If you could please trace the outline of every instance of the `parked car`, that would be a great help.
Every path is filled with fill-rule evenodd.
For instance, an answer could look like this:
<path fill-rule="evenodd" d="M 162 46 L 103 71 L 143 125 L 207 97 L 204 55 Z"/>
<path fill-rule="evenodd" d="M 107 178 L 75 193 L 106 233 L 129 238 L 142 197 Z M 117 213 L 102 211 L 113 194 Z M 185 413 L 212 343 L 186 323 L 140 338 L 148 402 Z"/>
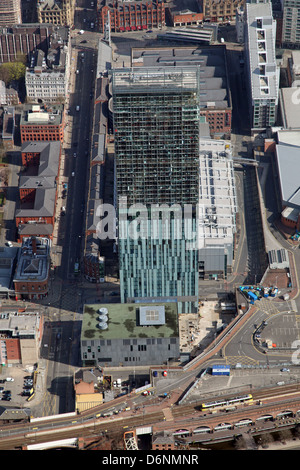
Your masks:
<path fill-rule="evenodd" d="M 14 380 L 15 379 L 11 377 L 7 377 L 6 380 L 8 382 L 13 382 Z"/>

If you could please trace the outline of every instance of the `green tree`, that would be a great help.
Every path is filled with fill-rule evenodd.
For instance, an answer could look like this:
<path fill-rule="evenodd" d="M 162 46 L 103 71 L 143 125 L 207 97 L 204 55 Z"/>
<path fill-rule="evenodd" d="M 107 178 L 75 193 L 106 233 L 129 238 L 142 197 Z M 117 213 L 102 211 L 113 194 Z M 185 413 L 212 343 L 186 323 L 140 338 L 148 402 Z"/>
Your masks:
<path fill-rule="evenodd" d="M 21 78 L 25 76 L 26 68 L 25 64 L 24 64 L 20 62 L 13 62 L 9 63 L 5 63 L 0 66 L 0 79 L 4 81 L 7 85 L 11 82 L 20 80 Z"/>

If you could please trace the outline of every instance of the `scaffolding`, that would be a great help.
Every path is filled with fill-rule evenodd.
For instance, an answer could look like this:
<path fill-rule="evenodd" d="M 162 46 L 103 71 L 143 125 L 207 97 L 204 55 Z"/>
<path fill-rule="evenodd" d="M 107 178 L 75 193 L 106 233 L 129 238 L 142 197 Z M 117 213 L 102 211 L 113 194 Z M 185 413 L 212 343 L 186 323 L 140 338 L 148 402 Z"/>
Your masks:
<path fill-rule="evenodd" d="M 114 110 L 114 124 L 116 160 L 117 190 L 119 196 L 127 196 L 129 204 L 140 202 L 144 204 L 176 203 L 183 204 L 192 203 L 196 204 L 198 196 L 199 122 L 199 67 L 154 67 L 148 68 L 143 67 L 116 70 L 112 71 L 112 83 Z"/>

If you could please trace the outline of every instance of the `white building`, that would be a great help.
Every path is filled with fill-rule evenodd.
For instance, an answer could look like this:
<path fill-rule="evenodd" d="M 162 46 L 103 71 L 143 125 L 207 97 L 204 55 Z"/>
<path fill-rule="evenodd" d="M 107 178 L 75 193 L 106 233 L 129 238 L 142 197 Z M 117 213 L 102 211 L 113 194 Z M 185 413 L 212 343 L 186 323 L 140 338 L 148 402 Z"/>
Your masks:
<path fill-rule="evenodd" d="M 60 99 L 64 100 L 68 93 L 68 84 L 70 69 L 70 51 L 68 46 L 64 45 L 55 49 L 49 49 L 47 56 L 47 58 L 42 50 L 38 50 L 32 55 L 30 67 L 26 69 L 25 79 L 28 101 L 35 102 L 39 101 L 46 102 L 56 102 Z"/>
<path fill-rule="evenodd" d="M 278 97 L 279 87 L 279 68 L 276 63 L 275 45 L 276 35 L 276 22 L 273 18 L 272 13 L 272 6 L 269 1 L 264 3 L 249 3 L 245 4 L 246 10 L 245 35 L 245 54 L 246 58 L 245 62 L 247 73 L 245 74 L 248 78 L 252 128 L 257 129 L 264 129 L 275 124 L 277 116 Z"/>
<path fill-rule="evenodd" d="M 226 277 L 227 273 L 231 271 L 233 262 L 234 241 L 236 230 L 236 219 L 237 205 L 233 163 L 232 152 L 230 141 L 208 139 L 206 140 L 200 139 L 200 155 L 198 219 L 199 276 L 201 278 L 205 279 L 221 277 Z"/>

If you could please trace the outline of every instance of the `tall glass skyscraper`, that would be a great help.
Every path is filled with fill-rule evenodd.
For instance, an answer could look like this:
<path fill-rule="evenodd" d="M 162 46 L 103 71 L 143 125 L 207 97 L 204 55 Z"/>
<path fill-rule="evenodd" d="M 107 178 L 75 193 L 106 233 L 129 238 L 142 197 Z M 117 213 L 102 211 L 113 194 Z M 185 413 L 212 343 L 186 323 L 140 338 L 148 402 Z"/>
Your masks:
<path fill-rule="evenodd" d="M 116 171 L 116 188 L 118 216 L 118 234 L 121 298 L 121 302 L 132 301 L 177 299 L 179 313 L 198 311 L 198 264 L 196 206 L 199 195 L 199 67 L 143 67 L 139 68 L 117 69 L 112 71 L 112 82 Z"/>

